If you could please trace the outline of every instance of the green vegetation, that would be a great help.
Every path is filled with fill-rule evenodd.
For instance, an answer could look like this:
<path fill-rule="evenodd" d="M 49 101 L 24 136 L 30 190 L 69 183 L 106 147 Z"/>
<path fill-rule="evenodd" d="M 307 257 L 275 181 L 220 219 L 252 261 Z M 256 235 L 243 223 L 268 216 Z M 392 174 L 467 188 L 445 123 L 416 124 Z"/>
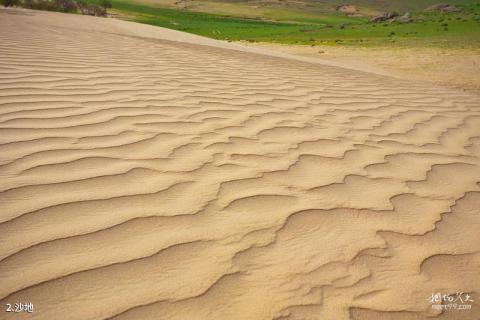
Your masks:
<path fill-rule="evenodd" d="M 107 16 L 107 8 L 111 8 L 112 6 L 109 0 L 87 0 L 89 1 L 83 0 L 0 0 L 0 4 L 9 7 L 13 7 L 13 6 L 46 11 L 56 11 L 70 13 L 78 13 L 95 16 Z"/>
<path fill-rule="evenodd" d="M 342 0 L 326 0 L 322 1 L 306 0 L 280 0 L 265 2 L 258 0 L 241 1 L 237 0 L 71 0 L 0 0 L 0 3 L 38 9 L 72 12 L 94 15 L 106 15 L 106 10 L 110 8 L 121 18 L 196 34 L 212 38 L 231 41 L 270 42 L 289 44 L 322 45 L 350 45 L 373 46 L 393 45 L 404 46 L 461 47 L 480 47 L 480 0 L 449 0 L 450 4 L 456 5 L 458 12 L 424 11 L 429 5 L 436 4 L 441 0 L 351 0 L 347 2 Z M 407 16 L 399 17 L 376 23 L 369 22 L 372 16 L 394 10 L 401 15 L 408 12 Z"/>
<path fill-rule="evenodd" d="M 462 1 L 464 4 L 458 6 L 462 11 L 448 13 L 436 12 L 412 11 L 408 23 L 392 20 L 379 23 L 369 23 L 370 17 L 360 16 L 348 16 L 340 12 L 327 12 L 321 13 L 317 7 L 309 12 L 301 12 L 292 9 L 289 16 L 285 14 L 286 9 L 276 7 L 268 8 L 266 17 L 241 17 L 229 15 L 223 15 L 160 7 L 150 5 L 134 3 L 127 0 L 112 0 L 113 8 L 119 13 L 129 17 L 135 21 L 183 31 L 217 39 L 236 41 L 240 40 L 260 42 L 272 42 L 290 44 L 333 44 L 370 46 L 383 45 L 414 45 L 448 47 L 480 47 L 480 2 Z"/>

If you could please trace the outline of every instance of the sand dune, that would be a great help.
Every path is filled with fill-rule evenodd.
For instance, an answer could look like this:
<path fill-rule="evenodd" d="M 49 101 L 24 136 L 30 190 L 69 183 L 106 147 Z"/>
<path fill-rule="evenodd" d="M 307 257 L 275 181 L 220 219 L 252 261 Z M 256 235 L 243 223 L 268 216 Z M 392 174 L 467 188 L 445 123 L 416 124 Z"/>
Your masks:
<path fill-rule="evenodd" d="M 0 319 L 278 319 L 478 319 L 480 297 L 480 99 L 479 95 L 337 67 L 277 54 L 261 54 L 257 51 L 178 32 L 116 20 L 30 11 L 1 9 L 0 22 L 0 304 L 32 301 L 36 310 L 32 313 L 0 312 Z M 433 292 L 470 294 L 475 302 L 470 311 L 437 311 L 427 301 Z"/>
<path fill-rule="evenodd" d="M 248 42 L 242 41 L 241 45 L 251 47 L 267 49 L 273 51 L 287 53 L 315 59 L 322 63 L 367 72 L 385 75 L 411 81 L 422 81 L 458 89 L 471 91 L 480 94 L 480 48 L 465 47 L 451 48 L 446 48 L 426 46 L 383 46 L 376 47 L 338 46 L 326 45 L 322 46 L 316 45 L 311 46 L 305 45 L 289 45 L 268 43 Z"/>

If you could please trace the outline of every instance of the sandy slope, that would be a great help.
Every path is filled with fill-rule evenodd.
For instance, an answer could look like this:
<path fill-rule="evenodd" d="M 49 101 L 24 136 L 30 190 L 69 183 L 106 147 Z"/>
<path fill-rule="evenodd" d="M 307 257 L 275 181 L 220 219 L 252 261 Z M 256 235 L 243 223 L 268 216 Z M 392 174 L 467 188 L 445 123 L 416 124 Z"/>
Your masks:
<path fill-rule="evenodd" d="M 229 49 L 230 45 L 172 31 L 115 20 L 19 10 L 0 10 L 0 304 L 33 301 L 36 311 L 32 314 L 0 313 L 0 319 L 254 319 L 424 319 L 430 315 L 443 319 L 479 319 L 480 255 L 480 99 L 477 95 L 319 64 Z M 437 315 L 426 299 L 434 292 L 450 293 L 469 292 L 475 301 L 471 311 L 455 311 Z"/>
<path fill-rule="evenodd" d="M 327 63 L 367 72 L 391 76 L 402 79 L 429 82 L 435 84 L 474 92 L 480 95 L 480 48 L 457 48 L 411 47 L 380 47 L 330 46 L 287 45 L 268 43 L 259 43 L 239 42 L 244 46 L 259 48 L 264 48 L 271 50 L 318 59 L 323 63 Z"/>

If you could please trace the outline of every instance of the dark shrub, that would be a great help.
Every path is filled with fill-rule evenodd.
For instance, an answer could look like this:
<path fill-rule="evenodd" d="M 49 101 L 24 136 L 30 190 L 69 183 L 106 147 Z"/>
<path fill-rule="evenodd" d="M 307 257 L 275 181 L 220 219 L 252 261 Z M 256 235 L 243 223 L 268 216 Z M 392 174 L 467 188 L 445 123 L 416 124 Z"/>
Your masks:
<path fill-rule="evenodd" d="M 101 0 L 100 2 L 100 6 L 106 9 L 112 8 L 112 3 L 108 0 Z"/>
<path fill-rule="evenodd" d="M 19 5 L 19 1 L 17 0 L 4 0 L 4 6 L 7 7 L 17 6 Z"/>
<path fill-rule="evenodd" d="M 56 10 L 64 12 L 76 12 L 77 8 L 77 5 L 75 1 L 73 0 L 55 0 L 55 4 Z"/>

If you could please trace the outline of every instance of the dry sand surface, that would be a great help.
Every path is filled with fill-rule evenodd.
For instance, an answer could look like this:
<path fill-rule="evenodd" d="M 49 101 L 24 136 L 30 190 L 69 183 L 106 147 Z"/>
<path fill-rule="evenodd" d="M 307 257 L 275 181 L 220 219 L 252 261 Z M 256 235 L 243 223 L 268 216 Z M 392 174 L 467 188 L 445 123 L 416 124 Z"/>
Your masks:
<path fill-rule="evenodd" d="M 325 63 L 335 63 L 336 65 L 374 73 L 396 77 L 400 79 L 422 81 L 475 92 L 480 95 L 480 48 L 457 48 L 411 47 L 370 47 L 322 46 L 290 45 L 240 42 L 245 46 L 261 48 L 314 58 Z"/>
<path fill-rule="evenodd" d="M 88 320 L 93 319 L 163 319 L 194 320 L 331 319 L 479 319 L 480 309 L 480 98 L 476 94 L 279 56 L 255 53 L 239 47 L 173 31 L 123 21 L 55 13 L 1 9 L 0 16 L 0 304 L 31 301 L 36 309 L 32 314 L 0 312 L 0 319 Z M 435 291 L 444 294 L 469 293 L 474 301 L 470 311 L 448 311 L 441 314 L 427 300 Z"/>

